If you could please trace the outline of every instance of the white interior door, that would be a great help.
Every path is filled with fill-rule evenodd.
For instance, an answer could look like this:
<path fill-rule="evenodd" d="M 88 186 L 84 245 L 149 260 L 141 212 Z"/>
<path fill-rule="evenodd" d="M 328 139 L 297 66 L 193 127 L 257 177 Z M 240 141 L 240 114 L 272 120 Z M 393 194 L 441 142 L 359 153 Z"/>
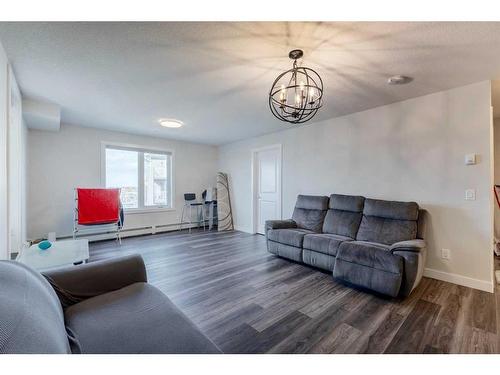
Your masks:
<path fill-rule="evenodd" d="M 256 231 L 261 234 L 265 234 L 265 220 L 281 219 L 281 146 L 269 148 L 256 151 L 254 155 L 255 165 L 255 174 L 256 178 L 255 185 L 256 196 L 254 201 L 256 202 L 255 215 L 257 220 Z"/>

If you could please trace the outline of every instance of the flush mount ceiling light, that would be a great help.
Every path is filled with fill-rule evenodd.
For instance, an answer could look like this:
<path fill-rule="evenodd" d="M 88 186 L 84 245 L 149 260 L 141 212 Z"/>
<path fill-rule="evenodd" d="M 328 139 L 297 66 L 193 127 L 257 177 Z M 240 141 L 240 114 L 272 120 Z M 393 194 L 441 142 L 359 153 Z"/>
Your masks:
<path fill-rule="evenodd" d="M 410 83 L 413 79 L 412 77 L 401 75 L 394 75 L 396 76 L 389 77 L 387 81 L 388 84 L 393 85 L 400 85 Z"/>
<path fill-rule="evenodd" d="M 269 93 L 269 104 L 271 111 L 275 117 L 283 121 L 295 124 L 303 123 L 313 118 L 322 105 L 323 91 L 323 83 L 321 78 L 318 73 L 311 69 L 306 67 L 298 67 L 297 60 L 303 56 L 303 50 L 292 50 L 289 54 L 289 58 L 293 60 L 293 68 L 279 75 L 274 82 Z"/>
<path fill-rule="evenodd" d="M 160 119 L 159 122 L 161 126 L 169 128 L 180 128 L 182 125 L 183 127 L 183 122 L 173 119 Z"/>

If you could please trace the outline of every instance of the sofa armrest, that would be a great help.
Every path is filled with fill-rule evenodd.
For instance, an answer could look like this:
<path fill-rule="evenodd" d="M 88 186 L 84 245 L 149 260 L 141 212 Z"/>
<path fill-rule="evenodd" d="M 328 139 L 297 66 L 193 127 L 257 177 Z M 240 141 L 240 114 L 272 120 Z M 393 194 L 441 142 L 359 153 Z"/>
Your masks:
<path fill-rule="evenodd" d="M 282 229 L 293 228 L 297 228 L 297 223 L 293 220 L 289 219 L 287 220 L 267 220 L 265 223 L 265 230 L 266 234 L 269 229 Z"/>
<path fill-rule="evenodd" d="M 400 251 L 419 252 L 423 251 L 424 248 L 425 250 L 426 245 L 425 241 L 421 239 L 413 239 L 415 240 L 410 240 L 398 242 L 391 245 L 390 250 L 391 252 Z"/>
<path fill-rule="evenodd" d="M 118 258 L 110 259 L 62 269 L 58 270 L 44 272 L 43 274 L 54 289 L 62 303 L 64 308 L 88 298 L 116 290 L 138 282 L 147 282 L 146 270 L 143 259 L 140 255 L 136 254 Z"/>
<path fill-rule="evenodd" d="M 397 242 L 390 247 L 390 251 L 395 255 L 403 258 L 404 270 L 404 274 L 400 291 L 400 296 L 405 297 L 409 295 L 418 285 L 422 279 L 426 262 L 427 253 L 425 241 L 420 239 Z"/>

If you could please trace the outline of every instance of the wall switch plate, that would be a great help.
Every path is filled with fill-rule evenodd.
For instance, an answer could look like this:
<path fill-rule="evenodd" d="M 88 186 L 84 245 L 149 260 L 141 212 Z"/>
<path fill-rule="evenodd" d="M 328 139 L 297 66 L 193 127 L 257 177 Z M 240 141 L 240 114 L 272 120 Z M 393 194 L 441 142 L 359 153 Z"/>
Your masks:
<path fill-rule="evenodd" d="M 465 165 L 475 165 L 476 163 L 476 154 L 472 154 L 474 153 L 470 154 L 466 154 L 465 157 Z"/>
<path fill-rule="evenodd" d="M 466 189 L 465 192 L 465 200 L 475 200 L 476 198 L 476 194 L 475 189 Z"/>
<path fill-rule="evenodd" d="M 443 248 L 442 251 L 442 258 L 448 260 L 451 258 L 451 253 L 449 249 L 447 249 Z"/>

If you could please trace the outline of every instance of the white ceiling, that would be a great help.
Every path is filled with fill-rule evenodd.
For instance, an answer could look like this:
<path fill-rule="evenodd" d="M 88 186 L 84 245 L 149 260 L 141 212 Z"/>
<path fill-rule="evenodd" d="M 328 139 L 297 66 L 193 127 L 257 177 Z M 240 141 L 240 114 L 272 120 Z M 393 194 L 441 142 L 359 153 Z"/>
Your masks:
<path fill-rule="evenodd" d="M 281 72 L 292 67 L 287 53 L 295 47 L 305 50 L 303 65 L 316 69 L 323 79 L 325 88 L 325 105 L 311 123 L 430 93 L 500 76 L 500 23 L 393 23 L 389 22 L 361 23 L 243 23 L 174 23 L 85 23 L 0 23 L 0 39 L 10 59 L 24 96 L 47 100 L 58 104 L 62 107 L 61 122 L 210 144 L 222 144 L 295 126 L 281 122 L 273 117 L 268 107 L 267 95 L 274 78 Z M 385 83 L 388 75 L 403 74 L 414 77 L 414 82 L 405 86 L 390 86 Z M 174 118 L 184 121 L 185 127 L 178 129 L 162 129 L 156 121 L 160 118 Z"/>

